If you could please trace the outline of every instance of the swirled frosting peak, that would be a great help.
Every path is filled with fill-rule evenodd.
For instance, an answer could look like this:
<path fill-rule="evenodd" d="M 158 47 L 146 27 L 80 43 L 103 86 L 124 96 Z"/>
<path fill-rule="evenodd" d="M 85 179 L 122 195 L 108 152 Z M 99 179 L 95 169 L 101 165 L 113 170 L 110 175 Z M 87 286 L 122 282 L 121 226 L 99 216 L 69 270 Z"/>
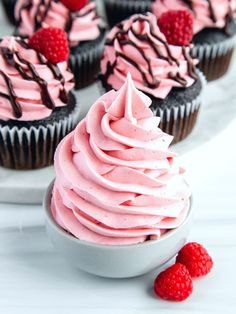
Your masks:
<path fill-rule="evenodd" d="M 101 64 L 101 69 L 102 73 L 101 78 L 105 84 L 109 85 L 114 89 L 118 90 L 126 80 L 127 72 L 131 73 L 136 87 L 146 93 L 158 98 L 163 99 L 167 96 L 173 87 L 190 87 L 198 78 L 195 71 L 195 65 L 198 60 L 190 58 L 189 51 L 190 47 L 185 47 L 169 45 L 164 35 L 159 29 L 157 23 L 157 18 L 152 14 L 148 13 L 144 15 L 134 15 L 113 28 L 108 35 L 105 47 L 103 58 Z"/>
<path fill-rule="evenodd" d="M 14 37 L 6 37 L 0 41 L 0 119 L 5 120 L 18 120 L 29 121 L 40 120 L 50 116 L 53 110 L 57 107 L 62 107 L 67 105 L 69 100 L 68 93 L 74 87 L 73 79 L 73 75 L 68 68 L 67 62 L 62 62 L 55 65 L 46 60 L 44 56 L 38 53 L 27 44 L 27 41 Z"/>
<path fill-rule="evenodd" d="M 164 133 L 158 128 L 159 118 L 154 116 L 149 107 L 152 101 L 145 95 L 136 89 L 129 74 L 127 79 L 119 91 L 112 90 L 96 101 L 89 111 L 86 118 L 80 122 L 76 129 L 62 141 L 56 151 L 55 162 L 56 178 L 51 202 L 52 214 L 59 225 L 79 239 L 102 244 L 117 245 L 139 243 L 149 239 L 156 239 L 168 230 L 179 226 L 183 221 L 188 213 L 190 205 L 190 191 L 182 176 L 183 170 L 176 164 L 175 155 L 168 147 L 172 140 L 172 136 Z"/>
<path fill-rule="evenodd" d="M 236 4 L 235 0 L 154 0 L 152 6 L 152 10 L 154 14 L 158 17 L 165 12 L 169 10 L 181 10 L 185 9 L 189 10 L 193 12 L 194 20 L 194 34 L 196 34 L 205 28 L 223 28 L 227 25 L 227 20 L 230 16 L 235 15 Z"/>
<path fill-rule="evenodd" d="M 82 41 L 87 41 L 97 39 L 100 33 L 99 26 L 101 20 L 96 13 L 96 3 L 93 1 L 84 6 L 81 10 L 74 12 L 70 11 L 63 3 L 57 0 L 18 0 L 15 9 L 15 15 L 18 22 L 18 31 L 21 36 L 31 37 L 35 31 L 41 27 L 55 27 L 64 29 L 68 34 L 68 41 L 72 47 L 77 45 Z"/>

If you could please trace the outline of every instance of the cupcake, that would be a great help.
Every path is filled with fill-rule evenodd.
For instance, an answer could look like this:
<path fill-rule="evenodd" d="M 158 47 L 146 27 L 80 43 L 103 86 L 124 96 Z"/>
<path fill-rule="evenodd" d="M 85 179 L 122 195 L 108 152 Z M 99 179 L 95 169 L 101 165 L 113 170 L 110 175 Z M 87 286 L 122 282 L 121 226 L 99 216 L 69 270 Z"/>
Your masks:
<path fill-rule="evenodd" d="M 229 67 L 236 41 L 236 29 L 235 16 L 236 4 L 235 0 L 152 0 L 143 1 L 135 0 L 131 0 L 127 1 L 123 0 L 106 0 L 107 15 L 109 14 L 108 20 L 112 26 L 126 17 L 137 12 L 141 13 L 143 12 L 150 11 L 159 18 L 164 13 L 171 10 L 188 10 L 194 15 L 194 35 L 193 39 L 194 47 L 192 53 L 193 56 L 199 59 L 199 63 L 198 67 L 203 71 L 208 81 L 212 81 L 221 77 L 226 73 Z M 114 14 L 116 18 L 112 18 Z"/>
<path fill-rule="evenodd" d="M 17 0 L 2 0 L 2 4 L 6 14 L 10 23 L 14 25 L 16 21 L 15 20 L 14 12 L 15 8 L 15 5 Z"/>
<path fill-rule="evenodd" d="M 73 79 L 73 75 L 69 69 L 67 60 L 69 53 L 69 49 L 66 45 L 66 34 L 60 29 L 47 29 L 45 36 L 48 50 L 44 49 L 44 55 L 31 47 L 37 43 L 41 42 L 44 47 L 46 46 L 42 33 L 37 34 L 29 41 L 15 37 L 6 37 L 1 40 L 0 45 L 0 144 L 1 148 L 0 153 L 0 166 L 15 169 L 33 169 L 48 166 L 53 163 L 53 156 L 57 145 L 63 137 L 73 129 L 78 121 L 79 107 L 73 94 L 72 89 L 74 85 Z M 53 38 L 53 42 L 48 41 L 48 37 Z"/>
<path fill-rule="evenodd" d="M 70 66 L 75 78 L 75 88 L 82 88 L 92 83 L 99 70 L 100 64 L 100 60 L 103 50 L 105 35 L 105 30 L 102 24 L 102 20 L 97 16 L 96 9 L 96 5 L 94 1 L 90 2 L 86 0 L 80 0 L 76 1 L 64 0 L 59 1 L 57 0 L 30 0 L 18 0 L 16 7 L 15 13 L 18 26 L 16 32 L 22 37 L 30 37 L 38 28 L 56 27 L 64 29 L 67 33 L 70 47 Z"/>
<path fill-rule="evenodd" d="M 183 178 L 183 169 L 178 166 L 175 159 L 175 153 L 168 148 L 173 137 L 163 132 L 158 126 L 160 118 L 154 116 L 150 109 L 151 99 L 136 88 L 129 74 L 121 89 L 117 91 L 112 90 L 98 99 L 90 109 L 85 119 L 80 122 L 74 131 L 64 138 L 57 148 L 55 156 L 55 165 L 56 177 L 51 199 L 51 209 L 53 217 L 59 226 L 77 238 L 84 241 L 108 245 L 125 245 L 146 242 L 144 241 L 157 239 L 170 230 L 179 227 L 187 216 L 190 208 L 190 190 Z"/>
<path fill-rule="evenodd" d="M 151 12 L 143 15 L 134 15 L 127 20 L 122 22 L 112 29 L 108 35 L 105 47 L 103 58 L 101 62 L 101 70 L 100 81 L 103 90 L 107 91 L 111 89 L 117 90 L 124 84 L 128 71 L 132 74 L 135 86 L 151 98 L 152 102 L 151 108 L 156 116 L 162 117 L 160 126 L 162 130 L 174 136 L 175 143 L 185 138 L 192 130 L 195 124 L 199 110 L 204 79 L 202 75 L 195 67 L 197 60 L 190 57 L 190 46 L 185 44 L 191 39 L 190 34 L 183 28 L 182 33 L 178 34 L 173 31 L 174 38 L 179 40 L 178 45 L 168 44 L 165 36 L 160 30 L 157 23 L 157 19 Z M 184 45 L 180 46 L 182 41 Z"/>

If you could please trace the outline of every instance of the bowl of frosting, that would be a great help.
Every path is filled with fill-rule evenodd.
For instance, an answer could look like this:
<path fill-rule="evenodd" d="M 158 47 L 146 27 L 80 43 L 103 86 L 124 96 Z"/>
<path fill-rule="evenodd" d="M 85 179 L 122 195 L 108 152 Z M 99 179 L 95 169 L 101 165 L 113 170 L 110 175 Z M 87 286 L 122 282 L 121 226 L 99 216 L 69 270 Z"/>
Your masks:
<path fill-rule="evenodd" d="M 105 277 L 120 278 L 134 277 L 148 272 L 162 265 L 174 256 L 186 241 L 190 229 L 192 217 L 191 202 L 191 191 L 183 176 L 185 170 L 179 166 L 175 154 L 169 147 L 173 137 L 163 132 L 158 126 L 160 121 L 159 117 L 154 116 L 150 108 L 151 102 L 150 98 L 135 88 L 131 77 L 129 73 L 123 86 L 117 91 L 112 90 L 99 98 L 90 109 L 86 117 L 78 125 L 75 130 L 62 140 L 57 149 L 55 156 L 55 167 L 56 177 L 49 187 L 45 197 L 44 206 L 46 214 L 46 224 L 48 233 L 56 249 L 73 265 L 86 272 Z"/>

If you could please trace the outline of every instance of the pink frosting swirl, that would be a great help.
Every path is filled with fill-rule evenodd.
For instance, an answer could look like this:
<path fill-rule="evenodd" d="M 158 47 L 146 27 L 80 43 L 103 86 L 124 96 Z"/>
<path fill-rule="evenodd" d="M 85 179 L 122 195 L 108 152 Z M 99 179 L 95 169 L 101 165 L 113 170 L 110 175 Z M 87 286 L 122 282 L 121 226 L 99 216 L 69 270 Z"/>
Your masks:
<path fill-rule="evenodd" d="M 80 122 L 76 129 L 61 142 L 56 151 L 55 160 L 56 180 L 54 186 L 51 204 L 52 214 L 59 225 L 81 240 L 103 244 L 116 245 L 137 243 L 142 242 L 150 238 L 155 239 L 168 230 L 179 226 L 185 219 L 190 207 L 190 189 L 182 178 L 183 169 L 176 165 L 175 153 L 168 149 L 173 137 L 162 132 L 158 127 L 160 118 L 154 116 L 149 107 L 151 103 L 151 99 L 136 89 L 130 75 L 118 93 L 113 90 L 99 98 L 90 109 L 85 119 Z"/>
<path fill-rule="evenodd" d="M 50 65 L 44 57 L 39 58 L 39 54 L 28 46 L 26 43 L 18 38 L 12 37 L 5 37 L 0 44 L 0 119 L 5 120 L 14 119 L 28 121 L 39 120 L 47 117 L 51 115 L 52 109 L 48 108 L 43 100 L 42 94 L 46 94 L 45 90 L 49 93 L 49 97 L 53 102 L 55 107 L 60 107 L 68 105 L 62 101 L 60 97 L 61 91 L 67 93 L 74 87 L 73 78 L 73 74 L 69 71 L 67 62 L 62 62 L 54 66 L 54 67 L 60 75 L 61 80 L 55 77 L 55 75 L 50 67 Z M 26 63 L 27 61 L 38 76 L 40 81 L 45 84 L 46 89 L 43 91 L 39 84 L 35 79 L 32 72 Z M 16 102 L 22 112 L 18 118 L 14 113 L 14 102 Z M 10 83 L 13 88 L 8 88 Z"/>
<path fill-rule="evenodd" d="M 32 0 L 29 5 L 29 0 L 18 0 L 15 10 L 15 14 L 16 18 L 19 22 L 18 31 L 20 35 L 29 37 L 32 36 L 36 29 L 40 27 L 57 27 L 68 31 L 68 36 L 69 42 L 71 47 L 78 45 L 82 41 L 89 41 L 98 38 L 100 33 L 99 26 L 101 19 L 96 16 L 96 2 L 90 2 L 78 12 L 70 12 L 60 1 L 52 0 Z"/>
<path fill-rule="evenodd" d="M 224 28 L 227 22 L 227 18 L 230 13 L 235 12 L 236 5 L 235 0 L 190 0 L 186 1 L 182 0 L 155 0 L 152 5 L 152 10 L 154 14 L 158 17 L 168 10 L 177 10 L 188 9 L 194 13 L 194 34 L 196 34 L 205 28 Z"/>
<path fill-rule="evenodd" d="M 150 14 L 144 15 L 134 15 L 113 28 L 108 35 L 103 57 L 101 64 L 101 78 L 113 88 L 118 90 L 126 80 L 127 73 L 130 72 L 137 88 L 155 97 L 163 99 L 166 97 L 173 87 L 188 87 L 192 85 L 197 78 L 194 65 L 197 63 L 197 59 L 191 59 L 189 53 L 190 47 L 184 47 L 168 45 L 164 34 L 159 31 L 156 15 Z"/>

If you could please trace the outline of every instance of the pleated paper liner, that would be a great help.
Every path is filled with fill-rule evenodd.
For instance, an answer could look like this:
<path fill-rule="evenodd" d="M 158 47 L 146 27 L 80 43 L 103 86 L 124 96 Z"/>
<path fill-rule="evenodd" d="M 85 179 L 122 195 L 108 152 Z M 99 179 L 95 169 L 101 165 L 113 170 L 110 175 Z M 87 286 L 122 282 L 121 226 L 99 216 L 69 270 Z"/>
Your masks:
<path fill-rule="evenodd" d="M 156 108 L 152 107 L 151 108 L 154 114 L 155 115 L 161 117 L 161 121 L 159 127 L 166 133 L 171 134 L 174 138 L 172 144 L 179 142 L 186 138 L 192 131 L 196 123 L 198 116 L 201 103 L 201 98 L 200 96 L 191 102 L 181 105 L 178 107 L 174 106 L 170 108 L 165 108 L 164 110 L 159 107 Z"/>
<path fill-rule="evenodd" d="M 46 125 L 41 125 L 38 127 L 33 126 L 29 128 L 23 127 L 22 128 L 5 126 L 0 127 L 0 166 L 7 168 L 23 170 L 24 169 L 33 169 L 45 167 L 53 164 L 55 150 L 60 141 L 70 132 L 74 129 L 78 121 L 80 109 L 79 103 L 75 107 L 71 112 L 71 113 L 58 121 L 49 123 Z"/>
<path fill-rule="evenodd" d="M 77 48 L 72 48 L 70 56 L 70 66 L 73 73 L 75 77 L 75 88 L 80 89 L 85 87 L 91 84 L 95 81 L 98 74 L 100 70 L 100 61 L 103 53 L 105 40 L 105 35 L 106 33 L 104 29 L 99 37 L 99 38 L 93 41 L 85 43 L 82 47 L 78 46 Z"/>
<path fill-rule="evenodd" d="M 192 56 L 198 58 L 199 60 L 198 68 L 203 72 L 206 77 L 207 81 L 212 81 L 218 79 L 227 73 L 229 68 L 232 57 L 236 43 L 236 35 L 235 35 L 227 39 L 218 43 L 212 44 L 202 44 L 204 45 L 197 44 L 193 47 L 192 52 Z"/>
<path fill-rule="evenodd" d="M 162 108 L 157 104 L 155 104 L 155 99 L 151 97 L 152 101 L 151 109 L 155 115 L 161 118 L 159 127 L 165 132 L 175 137 L 172 143 L 173 144 L 183 140 L 191 133 L 196 123 L 202 101 L 202 93 L 206 84 L 206 80 L 204 74 L 198 70 L 197 71 L 198 75 L 201 82 L 202 87 L 201 91 L 197 97 L 190 102 L 183 103 L 169 107 Z M 100 75 L 100 79 L 98 82 L 98 86 L 101 94 L 103 94 L 111 89 L 104 82 Z"/>
<path fill-rule="evenodd" d="M 136 13 L 142 13 L 151 12 L 151 7 L 152 1 L 150 0 L 104 0 L 104 4 L 106 13 L 107 20 L 110 27 L 112 27 L 123 20 Z"/>
<path fill-rule="evenodd" d="M 11 24 L 15 25 L 16 23 L 15 17 L 14 15 L 15 5 L 17 1 L 18 0 L 2 0 L 2 3 L 4 8 L 9 21 L 10 21 Z"/>
<path fill-rule="evenodd" d="M 202 88 L 200 94 L 194 99 L 190 102 L 182 103 L 177 106 L 174 106 L 162 108 L 159 106 L 155 106 L 155 101 L 154 99 L 151 106 L 152 112 L 153 110 L 154 115 L 159 116 L 161 119 L 159 127 L 165 132 L 175 137 L 174 138 L 172 144 L 179 142 L 186 138 L 193 130 L 197 120 L 199 113 L 202 101 L 202 94 L 206 84 L 206 80 L 204 75 L 198 69 L 197 73 L 201 82 Z"/>

